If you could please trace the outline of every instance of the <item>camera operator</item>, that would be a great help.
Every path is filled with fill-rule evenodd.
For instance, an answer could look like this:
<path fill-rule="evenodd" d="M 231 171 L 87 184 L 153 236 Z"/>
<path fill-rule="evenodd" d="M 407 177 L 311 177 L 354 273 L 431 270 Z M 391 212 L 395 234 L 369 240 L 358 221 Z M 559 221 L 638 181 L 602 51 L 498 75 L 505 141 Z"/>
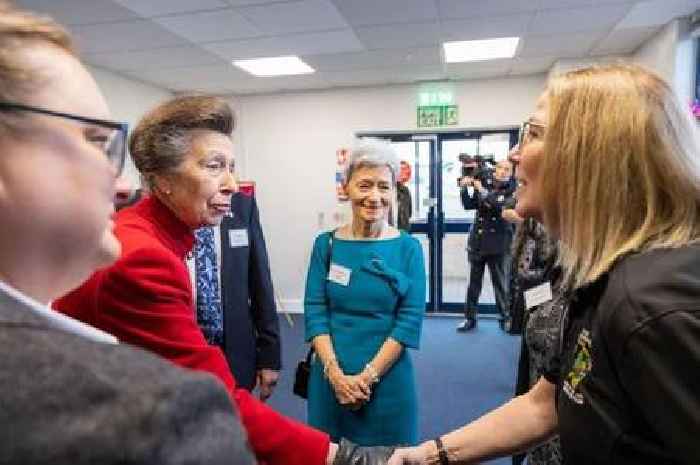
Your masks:
<path fill-rule="evenodd" d="M 466 210 L 476 209 L 475 221 L 468 240 L 468 259 L 471 267 L 470 280 L 465 303 L 465 320 L 457 327 L 457 331 L 467 331 L 475 328 L 477 323 L 477 306 L 482 287 L 485 266 L 488 265 L 495 294 L 497 308 L 503 321 L 507 307 L 506 266 L 513 236 L 513 226 L 502 218 L 502 210 L 514 208 L 514 182 L 512 178 L 512 164 L 506 160 L 497 164 L 493 173 L 484 159 L 460 156 L 463 176 L 458 181 L 461 191 L 462 204 Z"/>

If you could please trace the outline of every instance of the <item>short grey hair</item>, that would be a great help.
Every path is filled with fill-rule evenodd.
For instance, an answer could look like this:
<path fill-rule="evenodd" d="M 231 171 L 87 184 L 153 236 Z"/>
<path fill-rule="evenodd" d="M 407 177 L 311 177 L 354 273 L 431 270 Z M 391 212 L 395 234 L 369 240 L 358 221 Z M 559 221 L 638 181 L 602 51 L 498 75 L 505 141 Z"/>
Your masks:
<path fill-rule="evenodd" d="M 400 167 L 398 157 L 395 151 L 389 142 L 381 139 L 373 138 L 362 138 L 356 140 L 348 158 L 344 171 L 344 179 L 343 181 L 346 185 L 350 180 L 352 175 L 357 169 L 367 167 L 373 168 L 378 167 L 388 167 L 391 173 L 393 183 L 396 183 Z"/>

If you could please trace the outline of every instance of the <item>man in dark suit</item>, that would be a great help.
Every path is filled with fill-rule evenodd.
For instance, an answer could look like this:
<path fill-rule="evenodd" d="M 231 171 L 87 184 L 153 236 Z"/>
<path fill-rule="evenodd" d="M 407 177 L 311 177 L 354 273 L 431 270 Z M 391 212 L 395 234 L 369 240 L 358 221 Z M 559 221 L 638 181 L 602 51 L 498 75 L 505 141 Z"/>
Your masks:
<path fill-rule="evenodd" d="M 192 259 L 190 268 L 195 296 L 195 301 L 199 304 L 197 288 L 201 294 L 203 286 L 215 288 L 215 312 L 221 312 L 220 326 L 224 336 L 211 343 L 220 345 L 226 356 L 229 365 L 239 386 L 252 391 L 258 385 L 261 400 L 269 398 L 277 383 L 281 366 L 279 324 L 267 252 L 256 202 L 253 196 L 240 192 L 231 197 L 231 214 L 223 218 L 221 225 L 214 228 L 213 242 L 208 245 L 213 250 L 211 262 L 215 262 L 216 269 L 196 268 Z M 205 247 L 206 237 L 200 229 L 196 235 L 195 256 L 200 248 Z M 199 313 L 198 322 L 204 328 L 207 324 Z M 206 283 L 217 275 L 218 283 Z"/>
<path fill-rule="evenodd" d="M 257 385 L 263 400 L 270 396 L 277 382 L 281 365 L 279 322 L 265 241 L 260 222 L 258 208 L 254 197 L 238 192 L 232 197 L 231 206 L 232 216 L 224 218 L 221 225 L 221 283 L 224 318 L 224 351 L 234 375 L 242 387 L 252 389 Z"/>
<path fill-rule="evenodd" d="M 513 226 L 502 218 L 503 209 L 512 208 L 514 204 L 512 176 L 512 164 L 506 160 L 497 164 L 493 177 L 485 174 L 475 177 L 466 176 L 460 180 L 462 204 L 466 210 L 476 209 L 475 222 L 469 235 L 468 248 L 468 258 L 470 265 L 470 280 L 465 303 L 465 320 L 457 327 L 457 331 L 467 331 L 476 327 L 478 302 L 481 291 L 485 266 L 488 265 L 495 294 L 497 308 L 503 318 L 507 309 L 506 272 L 507 266 L 506 261 L 509 255 L 513 234 Z"/>

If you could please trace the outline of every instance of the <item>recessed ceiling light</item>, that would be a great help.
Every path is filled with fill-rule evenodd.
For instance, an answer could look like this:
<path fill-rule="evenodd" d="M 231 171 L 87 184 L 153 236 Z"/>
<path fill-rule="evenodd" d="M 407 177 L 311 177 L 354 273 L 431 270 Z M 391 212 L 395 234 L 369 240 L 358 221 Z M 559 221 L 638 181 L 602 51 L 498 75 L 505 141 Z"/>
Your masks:
<path fill-rule="evenodd" d="M 295 75 L 312 73 L 316 71 L 297 56 L 282 56 L 280 57 L 273 57 L 243 60 L 234 60 L 232 64 L 256 76 L 260 76 L 267 77 L 272 76 Z"/>
<path fill-rule="evenodd" d="M 502 58 L 512 58 L 515 54 L 516 49 L 519 42 L 519 37 L 502 38 L 464 41 L 444 42 L 443 46 L 445 54 L 445 62 L 450 63 L 474 61 L 481 61 Z"/>

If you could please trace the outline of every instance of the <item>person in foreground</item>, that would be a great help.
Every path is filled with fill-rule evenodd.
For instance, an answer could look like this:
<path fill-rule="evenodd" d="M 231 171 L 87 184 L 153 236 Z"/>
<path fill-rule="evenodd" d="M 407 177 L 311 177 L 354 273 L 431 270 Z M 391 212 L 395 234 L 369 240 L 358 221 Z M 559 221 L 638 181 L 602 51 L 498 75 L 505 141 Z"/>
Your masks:
<path fill-rule="evenodd" d="M 30 464 L 255 464 L 243 430 L 225 390 L 213 376 L 181 369 L 145 351 L 118 344 L 113 336 L 52 311 L 46 303 L 73 288 L 98 267 L 110 264 L 119 255 L 120 245 L 110 230 L 116 179 L 125 159 L 126 125 L 107 120 L 110 112 L 93 79 L 75 56 L 69 35 L 57 24 L 0 2 L 0 217 L 0 352 L 0 387 L 3 399 L 0 411 L 0 463 Z"/>
<path fill-rule="evenodd" d="M 414 448 L 397 450 L 389 465 L 472 463 L 525 450 L 558 432 L 566 465 L 627 464 L 697 464 L 700 448 L 697 436 L 700 429 L 700 302 L 700 170 L 698 135 L 687 111 L 676 100 L 670 87 L 654 74 L 634 66 L 612 65 L 573 71 L 552 79 L 538 102 L 536 112 L 523 127 L 516 213 L 542 221 L 550 233 L 560 240 L 559 261 L 565 282 L 575 291 L 563 318 L 563 337 L 559 355 L 546 374 L 531 390 L 458 430 Z"/>
<path fill-rule="evenodd" d="M 113 334 L 122 341 L 147 349 L 181 366 L 214 374 L 224 383 L 239 411 L 253 451 L 259 461 L 279 465 L 320 465 L 333 462 L 337 449 L 326 434 L 280 415 L 237 385 L 220 347 L 208 344 L 197 323 L 189 274 L 185 260 L 194 243 L 194 231 L 203 226 L 216 226 L 231 209 L 231 195 L 238 190 L 234 174 L 233 143 L 231 137 L 234 124 L 233 113 L 225 99 L 203 95 L 192 96 L 184 95 L 166 101 L 145 115 L 131 134 L 129 143 L 130 153 L 151 194 L 132 206 L 120 210 L 115 219 L 115 233 L 122 246 L 122 255 L 114 264 L 98 271 L 77 289 L 55 302 L 53 307 L 64 313 Z M 355 450 L 360 456 L 385 457 L 387 449 Z"/>
<path fill-rule="evenodd" d="M 307 277 L 305 299 L 305 319 L 306 339 L 311 342 L 317 356 L 312 364 L 308 401 L 308 423 L 329 433 L 333 439 L 345 437 L 361 445 L 409 445 L 418 442 L 417 397 L 413 367 L 406 348 L 418 349 L 425 305 L 425 267 L 420 243 L 410 235 L 388 225 L 387 218 L 398 176 L 399 162 L 389 143 L 365 138 L 357 142 L 347 163 L 344 187 L 352 207 L 352 223 L 318 236 L 314 245 Z"/>

